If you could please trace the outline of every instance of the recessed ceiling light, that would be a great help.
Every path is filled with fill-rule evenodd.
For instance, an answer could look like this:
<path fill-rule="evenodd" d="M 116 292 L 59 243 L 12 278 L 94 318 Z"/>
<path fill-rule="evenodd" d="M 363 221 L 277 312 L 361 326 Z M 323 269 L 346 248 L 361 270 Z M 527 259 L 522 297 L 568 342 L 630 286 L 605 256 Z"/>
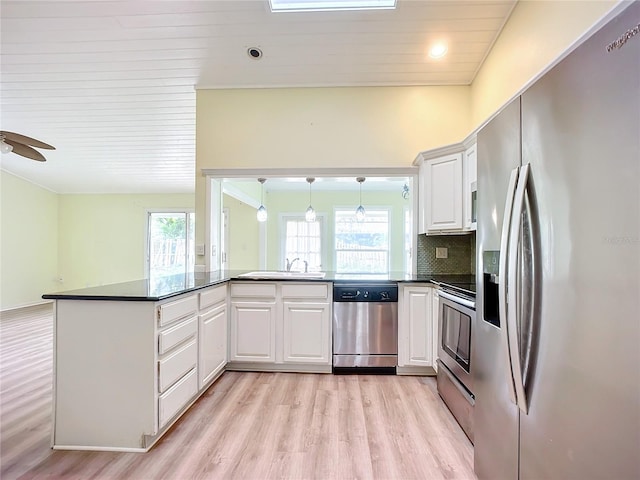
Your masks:
<path fill-rule="evenodd" d="M 247 49 L 247 53 L 251 59 L 259 59 L 263 56 L 263 52 L 259 48 L 255 47 L 251 47 Z"/>
<path fill-rule="evenodd" d="M 269 0 L 272 12 L 289 12 L 312 11 L 358 10 L 385 9 L 394 9 L 396 5 L 396 0 Z"/>
<path fill-rule="evenodd" d="M 429 55 L 430 57 L 435 59 L 442 58 L 446 54 L 448 49 L 446 44 L 442 43 L 437 43 L 432 46 L 429 51 Z"/>

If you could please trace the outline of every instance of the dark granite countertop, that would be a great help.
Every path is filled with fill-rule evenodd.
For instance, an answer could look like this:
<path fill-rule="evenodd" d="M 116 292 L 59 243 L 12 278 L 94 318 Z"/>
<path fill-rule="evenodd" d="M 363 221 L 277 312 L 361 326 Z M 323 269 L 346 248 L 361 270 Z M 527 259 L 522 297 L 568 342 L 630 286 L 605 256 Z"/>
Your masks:
<path fill-rule="evenodd" d="M 324 278 L 266 278 L 260 279 L 239 276 L 247 271 L 214 271 L 209 272 L 169 275 L 156 278 L 145 279 L 47 294 L 43 295 L 42 299 L 65 300 L 98 300 L 121 301 L 158 301 L 232 280 L 273 282 L 278 281 L 328 282 L 339 283 L 360 283 L 381 281 L 394 282 L 433 283 L 462 281 L 472 277 L 468 275 L 412 275 L 401 272 L 392 272 L 387 275 L 355 274 L 338 274 L 334 272 L 327 272 Z"/>

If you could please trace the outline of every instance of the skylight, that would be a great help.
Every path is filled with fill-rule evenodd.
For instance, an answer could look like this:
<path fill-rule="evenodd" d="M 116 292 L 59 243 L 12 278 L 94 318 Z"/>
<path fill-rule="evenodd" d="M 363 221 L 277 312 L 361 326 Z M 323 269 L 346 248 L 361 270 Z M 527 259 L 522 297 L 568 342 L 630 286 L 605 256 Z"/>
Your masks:
<path fill-rule="evenodd" d="M 396 0 L 269 0 L 272 12 L 289 12 L 312 11 L 358 10 L 385 9 L 394 9 L 396 5 Z"/>

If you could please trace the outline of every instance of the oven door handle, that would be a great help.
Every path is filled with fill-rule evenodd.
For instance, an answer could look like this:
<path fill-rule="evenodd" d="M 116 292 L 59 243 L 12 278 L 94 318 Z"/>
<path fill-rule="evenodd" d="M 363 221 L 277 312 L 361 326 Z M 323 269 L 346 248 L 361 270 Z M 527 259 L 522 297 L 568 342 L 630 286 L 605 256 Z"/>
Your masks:
<path fill-rule="evenodd" d="M 441 289 L 438 293 L 440 297 L 444 298 L 453 302 L 474 310 L 475 310 L 475 302 L 451 294 L 442 290 Z"/>

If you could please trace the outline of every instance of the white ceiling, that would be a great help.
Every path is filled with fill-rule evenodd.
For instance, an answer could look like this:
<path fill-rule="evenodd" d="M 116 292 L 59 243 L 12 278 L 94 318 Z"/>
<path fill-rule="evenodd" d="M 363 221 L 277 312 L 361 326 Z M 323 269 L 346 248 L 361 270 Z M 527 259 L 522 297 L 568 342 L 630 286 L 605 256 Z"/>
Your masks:
<path fill-rule="evenodd" d="M 59 193 L 148 193 L 193 192 L 195 179 L 195 88 L 470 84 L 517 0 L 465 1 L 398 0 L 396 10 L 286 13 L 270 13 L 267 0 L 199 1 L 14 1 L 2 0 L 0 32 L 0 129 L 25 134 L 58 147 L 56 151 L 44 151 L 47 163 L 36 162 L 13 154 L 2 155 L 2 168 Z M 425 52 L 436 39 L 449 42 L 449 55 L 438 61 L 430 60 Z M 265 55 L 255 61 L 246 53 L 249 47 L 259 47 Z"/>

